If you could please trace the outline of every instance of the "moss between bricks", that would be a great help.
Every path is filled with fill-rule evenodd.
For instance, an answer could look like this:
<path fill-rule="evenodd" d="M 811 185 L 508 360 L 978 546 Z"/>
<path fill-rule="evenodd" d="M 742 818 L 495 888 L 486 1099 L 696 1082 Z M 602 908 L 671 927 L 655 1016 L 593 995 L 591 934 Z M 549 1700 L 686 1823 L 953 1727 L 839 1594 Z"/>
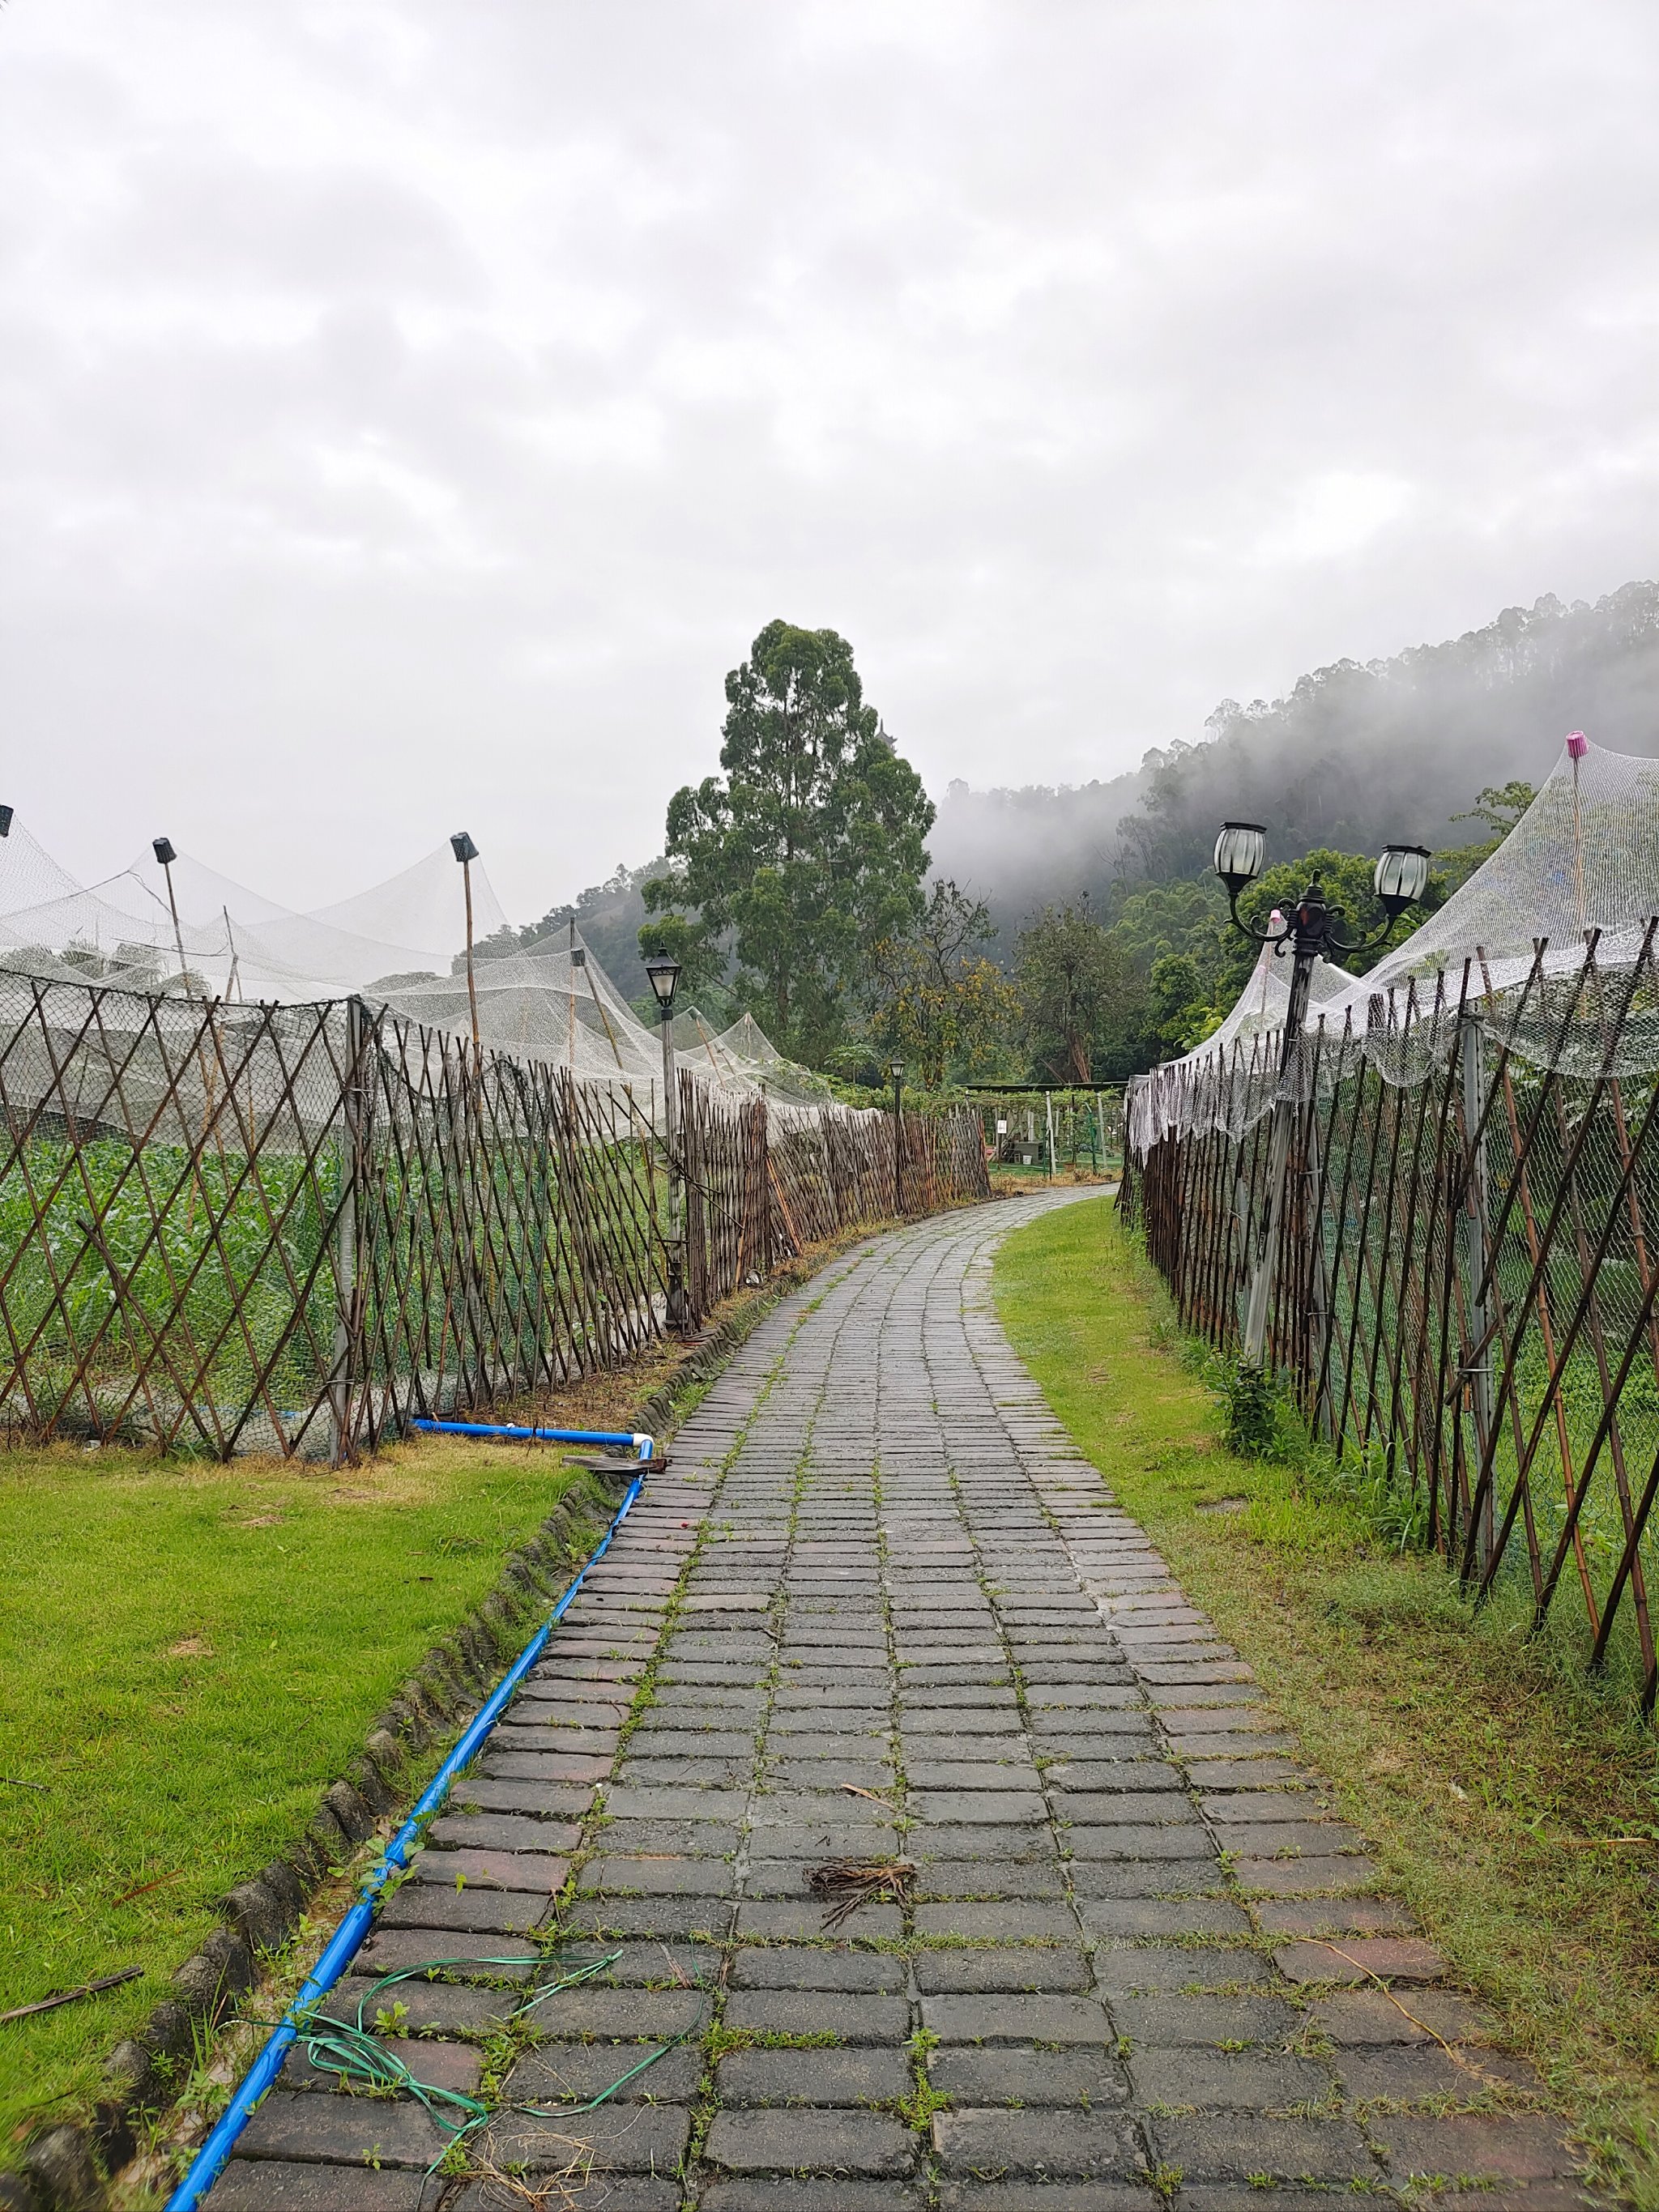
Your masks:
<path fill-rule="evenodd" d="M 459 1731 L 569 1579 L 559 1568 L 586 1557 L 616 1506 L 602 1494 L 605 1477 L 592 1475 L 572 1483 L 532 1542 L 508 1557 L 497 1585 L 468 1619 L 433 1648 L 367 1731 L 363 1752 L 325 1792 L 307 1832 L 290 1852 L 234 1887 L 222 1901 L 227 1923 L 177 1970 L 174 1996 L 161 2002 L 140 2034 L 118 2044 L 108 2060 L 109 2093 L 88 2124 L 64 2123 L 40 2134 L 24 2151 L 22 2174 L 0 2174 L 0 2212 L 92 2212 L 138 2149 L 137 2120 L 167 2109 L 174 2097 L 168 2078 L 195 2051 L 202 2028 L 226 2025 L 259 1982 L 263 1961 L 280 1952 L 298 1929 L 305 1905 L 329 1874 L 346 1864 L 388 1817 L 412 1802 L 410 1765 Z M 829 1263 L 869 1239 L 863 1231 L 786 1262 L 763 1289 L 734 1303 L 656 1390 L 640 1403 L 635 1417 L 644 1433 L 666 1438 L 767 1313 Z"/>

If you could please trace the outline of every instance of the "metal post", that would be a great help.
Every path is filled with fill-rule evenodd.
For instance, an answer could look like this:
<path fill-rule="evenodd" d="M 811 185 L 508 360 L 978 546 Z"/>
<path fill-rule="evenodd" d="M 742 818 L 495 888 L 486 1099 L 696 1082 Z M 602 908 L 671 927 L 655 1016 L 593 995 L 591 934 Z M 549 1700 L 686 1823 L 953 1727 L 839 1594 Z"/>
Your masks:
<path fill-rule="evenodd" d="M 1294 941 L 1292 970 L 1269 1157 L 1268 1187 L 1249 1282 L 1242 1352 L 1245 1365 L 1259 1368 L 1263 1364 L 1272 1291 L 1281 1228 L 1287 1166 L 1294 1121 L 1302 1103 L 1292 1095 L 1291 1078 L 1301 1048 L 1315 952 L 1297 937 Z"/>
<path fill-rule="evenodd" d="M 1480 1015 L 1466 1011 L 1459 1027 L 1459 1060 L 1468 1176 L 1462 1239 L 1468 1329 L 1474 1351 L 1467 1368 L 1480 1464 L 1486 1465 L 1493 1415 L 1493 1390 L 1487 1301 L 1480 1293 L 1486 1265 L 1490 1197 L 1485 1136 L 1477 1137 L 1482 1113 L 1484 1083 L 1484 1028 Z M 1494 1484 L 1486 1485 L 1477 1537 L 1477 1560 L 1483 1572 L 1490 1561 L 1495 1536 Z"/>
<path fill-rule="evenodd" d="M 1048 1178 L 1052 1181 L 1055 1168 L 1055 1141 L 1052 1093 L 1044 1091 Z"/>
<path fill-rule="evenodd" d="M 670 1330 L 684 1334 L 690 1324 L 684 1277 L 684 1191 L 678 1128 L 677 1073 L 671 1001 L 661 1005 L 661 1034 L 665 1109 L 665 1184 L 668 1222 L 665 1241 L 666 1277 L 666 1319 Z"/>
<path fill-rule="evenodd" d="M 894 1153 L 894 1189 L 896 1217 L 902 1218 L 904 1212 L 902 1185 L 902 1070 L 896 1066 L 893 1070 Z"/>
<path fill-rule="evenodd" d="M 331 1463 L 337 1468 L 353 1458 L 352 1404 L 356 1351 L 361 1334 L 357 1279 L 359 1212 L 363 1166 L 364 1095 L 362 1063 L 366 1033 L 362 1001 L 354 997 L 346 1001 L 346 1071 L 343 1095 L 342 1189 L 334 1238 L 333 1261 L 337 1315 L 331 1346 L 328 1395 L 331 1410 Z"/>

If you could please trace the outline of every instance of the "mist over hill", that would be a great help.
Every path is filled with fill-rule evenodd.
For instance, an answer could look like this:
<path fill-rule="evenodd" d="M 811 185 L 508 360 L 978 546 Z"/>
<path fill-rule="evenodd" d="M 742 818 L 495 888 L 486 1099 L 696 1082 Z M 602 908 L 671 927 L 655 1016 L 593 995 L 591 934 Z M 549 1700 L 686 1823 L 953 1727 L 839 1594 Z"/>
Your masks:
<path fill-rule="evenodd" d="M 1543 597 L 1457 639 L 1362 664 L 1344 659 L 1304 677 L 1278 701 L 1221 702 L 1196 742 L 1149 750 L 1139 769 L 1082 786 L 973 789 L 959 780 L 947 785 L 928 843 L 932 877 L 950 877 L 990 906 L 996 957 L 1011 958 L 1018 930 L 1038 908 L 1087 896 L 1103 915 L 1132 886 L 1203 875 L 1219 822 L 1229 817 L 1266 823 L 1272 860 L 1292 859 L 1317 846 L 1372 854 L 1392 838 L 1438 846 L 1468 842 L 1454 821 L 1483 787 L 1545 775 L 1572 728 L 1613 750 L 1659 756 L 1659 583 L 1636 580 L 1593 604 Z M 514 938 L 526 943 L 563 932 L 570 916 L 624 990 L 638 981 L 636 933 L 645 916 L 639 886 L 662 862 L 617 871 Z"/>

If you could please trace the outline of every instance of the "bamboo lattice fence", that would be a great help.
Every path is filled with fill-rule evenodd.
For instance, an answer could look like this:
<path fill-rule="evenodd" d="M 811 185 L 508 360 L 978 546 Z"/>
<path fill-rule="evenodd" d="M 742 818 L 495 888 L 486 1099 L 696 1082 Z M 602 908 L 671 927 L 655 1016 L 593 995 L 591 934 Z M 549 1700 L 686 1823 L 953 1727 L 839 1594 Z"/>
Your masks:
<path fill-rule="evenodd" d="M 1279 1079 L 1278 1033 L 1242 1043 L 1193 1078 L 1205 1094 L 1182 1110 L 1166 1089 L 1139 1156 L 1132 1146 L 1121 1200 L 1189 1327 L 1224 1350 L 1238 1344 L 1247 1282 L 1266 1227 L 1275 1128 L 1287 1148 L 1285 1195 L 1273 1267 L 1267 1358 L 1340 1455 L 1360 1455 L 1392 1505 L 1392 1526 L 1437 1548 L 1472 1593 L 1518 1587 L 1537 1632 L 1566 1604 L 1589 1663 L 1629 1674 L 1650 1714 L 1659 1686 L 1652 1614 L 1659 1438 L 1659 978 L 1650 923 L 1633 963 L 1602 963 L 1593 932 L 1580 966 L 1547 974 L 1541 940 L 1526 985 L 1498 1000 L 1476 961 L 1401 1011 L 1374 998 L 1371 1036 L 1310 1032 L 1294 1079 Z"/>
<path fill-rule="evenodd" d="M 304 1006 L 228 1005 L 0 975 L 0 1435 L 185 1445 L 223 1458 L 248 1449 L 339 1458 L 373 1446 L 414 1416 L 484 1407 L 617 1363 L 665 1329 L 665 1159 L 655 1100 L 625 1084 L 581 1084 L 557 1067 L 489 1052 L 357 1000 Z M 894 1212 L 892 1117 L 788 1107 L 683 1076 L 688 1280 L 694 1319 L 806 1244 Z M 989 1194 L 975 1116 L 905 1116 L 905 1210 L 917 1212 Z"/>

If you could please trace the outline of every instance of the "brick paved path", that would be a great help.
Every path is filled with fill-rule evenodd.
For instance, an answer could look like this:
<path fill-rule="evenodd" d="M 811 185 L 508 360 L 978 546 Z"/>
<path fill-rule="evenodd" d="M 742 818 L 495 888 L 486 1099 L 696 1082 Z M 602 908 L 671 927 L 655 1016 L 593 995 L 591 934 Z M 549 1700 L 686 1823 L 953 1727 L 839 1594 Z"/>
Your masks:
<path fill-rule="evenodd" d="M 646 1494 L 362 1956 L 363 1974 L 472 1949 L 523 1963 L 403 1984 L 408 2055 L 425 2080 L 471 2089 L 506 2059 L 508 2100 L 587 2099 L 670 2039 L 693 2032 L 611 2103 L 569 2121 L 503 2118 L 482 2141 L 505 2180 L 422 2181 L 444 2139 L 415 2103 L 347 2097 L 290 2074 L 256 2115 L 213 2201 L 221 2212 L 471 2212 L 519 2204 L 641 2212 L 867 2212 L 932 2205 L 971 2212 L 1157 2212 L 1156 2187 L 1211 2212 L 1307 2212 L 1311 2188 L 1398 2190 L 1413 2174 L 1494 2180 L 1479 2203 L 1575 2202 L 1553 2129 L 1541 2118 L 1444 2115 L 1525 2080 L 1482 2039 L 1479 2017 L 1434 1982 L 1440 1965 L 1395 1906 L 1364 1894 L 1375 1874 L 1356 1833 L 1331 1817 L 1254 1685 L 1060 1431 L 1002 1337 L 988 1300 L 991 1249 L 1054 1195 L 943 1218 L 873 1242 L 772 1314 L 676 1439 L 674 1464 Z M 830 1856 L 905 1855 L 918 1866 L 911 1903 L 865 1905 L 832 1937 L 803 1875 Z M 505 2043 L 501 2025 L 536 1972 L 573 1865 L 556 1963 L 617 1954 L 605 1979 L 548 1996 Z"/>

